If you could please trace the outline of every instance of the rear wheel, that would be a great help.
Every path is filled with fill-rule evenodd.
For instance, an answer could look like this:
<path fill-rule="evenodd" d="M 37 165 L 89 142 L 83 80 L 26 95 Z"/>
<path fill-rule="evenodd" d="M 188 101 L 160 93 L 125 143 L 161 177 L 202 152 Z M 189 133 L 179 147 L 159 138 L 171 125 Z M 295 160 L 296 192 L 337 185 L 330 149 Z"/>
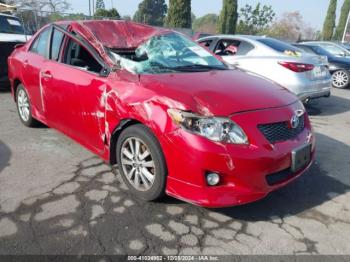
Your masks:
<path fill-rule="evenodd" d="M 129 127 L 122 132 L 118 140 L 117 147 L 118 167 L 124 181 L 132 192 L 139 198 L 146 201 L 153 201 L 164 196 L 165 192 L 166 179 L 167 175 L 167 170 L 164 156 L 158 141 L 151 131 L 146 127 L 140 124 L 137 124 Z"/>
<path fill-rule="evenodd" d="M 39 122 L 33 118 L 31 111 L 31 106 L 30 102 L 29 97 L 23 85 L 20 84 L 17 88 L 16 95 L 16 100 L 18 113 L 21 121 L 25 126 L 29 127 L 33 127 L 37 126 Z"/>
<path fill-rule="evenodd" d="M 333 84 L 334 87 L 336 88 L 345 89 L 343 88 L 348 88 L 350 83 L 350 75 L 348 71 L 344 70 L 339 70 L 335 72 L 334 72 L 332 76 Z"/>

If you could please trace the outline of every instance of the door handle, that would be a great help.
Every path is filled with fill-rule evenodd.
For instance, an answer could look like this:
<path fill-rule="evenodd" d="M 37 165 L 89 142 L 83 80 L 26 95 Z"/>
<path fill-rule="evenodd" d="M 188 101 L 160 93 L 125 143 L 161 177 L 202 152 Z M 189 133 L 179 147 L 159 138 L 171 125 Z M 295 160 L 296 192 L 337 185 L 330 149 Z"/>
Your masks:
<path fill-rule="evenodd" d="M 42 72 L 41 75 L 41 77 L 47 79 L 51 79 L 52 77 L 52 75 L 51 74 L 46 72 L 47 73 Z"/>

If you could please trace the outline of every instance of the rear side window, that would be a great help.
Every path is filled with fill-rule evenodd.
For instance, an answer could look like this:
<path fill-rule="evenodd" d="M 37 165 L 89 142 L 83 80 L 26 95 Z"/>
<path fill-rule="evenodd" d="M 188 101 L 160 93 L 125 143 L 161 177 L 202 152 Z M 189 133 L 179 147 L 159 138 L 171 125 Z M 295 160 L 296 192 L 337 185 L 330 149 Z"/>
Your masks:
<path fill-rule="evenodd" d="M 61 32 L 55 29 L 53 31 L 51 49 L 51 56 L 50 58 L 55 61 L 58 61 L 59 59 L 61 48 L 64 36 L 65 35 Z"/>
<path fill-rule="evenodd" d="M 239 46 L 236 55 L 246 55 L 255 48 L 252 44 L 248 43 L 249 42 L 242 41 Z"/>
<path fill-rule="evenodd" d="M 295 46 L 298 48 L 307 53 L 312 54 L 318 54 L 313 50 L 311 50 L 313 49 L 307 46 Z"/>
<path fill-rule="evenodd" d="M 32 45 L 30 49 L 30 51 L 38 54 L 42 56 L 47 57 L 47 49 L 50 31 L 48 27 L 47 29 L 40 33 L 40 34 L 36 39 Z"/>
<path fill-rule="evenodd" d="M 78 68 L 84 70 L 96 73 L 100 73 L 102 69 L 102 67 L 98 61 L 90 54 L 88 50 L 72 39 L 69 39 L 68 42 L 66 49 L 65 47 L 64 59 L 64 63 Z"/>
<path fill-rule="evenodd" d="M 278 52 L 284 53 L 288 51 L 297 52 L 298 52 L 298 49 L 293 46 L 278 40 L 269 38 L 260 38 L 262 39 L 257 39 L 258 42 L 262 43 Z"/>
<path fill-rule="evenodd" d="M 14 17 L 0 16 L 0 33 L 17 34 L 24 34 L 24 30 L 20 22 L 17 18 Z"/>

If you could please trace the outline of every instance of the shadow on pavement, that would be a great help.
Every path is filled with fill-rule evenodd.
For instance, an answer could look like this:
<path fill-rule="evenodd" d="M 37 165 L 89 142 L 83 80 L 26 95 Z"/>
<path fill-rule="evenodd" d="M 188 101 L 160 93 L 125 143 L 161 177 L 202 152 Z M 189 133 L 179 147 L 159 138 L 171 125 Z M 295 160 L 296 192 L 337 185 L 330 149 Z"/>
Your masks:
<path fill-rule="evenodd" d="M 344 113 L 350 111 L 350 100 L 348 99 L 337 96 L 332 96 L 329 98 L 324 98 L 315 100 L 311 100 L 309 104 L 306 107 L 307 111 L 310 116 L 329 116 Z M 350 95 L 350 90 L 345 90 L 343 91 L 348 91 Z"/>
<path fill-rule="evenodd" d="M 11 152 L 7 145 L 5 144 L 0 140 L 0 174 L 2 170 L 9 165 L 9 161 L 11 156 Z"/>
<path fill-rule="evenodd" d="M 255 203 L 236 207 L 216 210 L 233 218 L 248 221 L 254 221 L 269 220 L 273 217 L 284 217 L 293 215 L 297 215 L 314 207 L 321 205 L 336 196 L 344 194 L 350 191 L 350 179 L 347 174 L 350 167 L 350 147 L 347 145 L 322 134 L 317 134 L 318 144 L 318 154 L 316 162 L 305 174 L 294 182 L 284 188 L 272 193 L 264 199 Z M 342 159 L 336 159 L 337 157 L 331 155 L 331 149 L 335 149 Z M 334 172 L 330 173 L 324 169 L 330 169 L 334 168 Z M 339 160 L 339 164 L 334 162 Z"/>

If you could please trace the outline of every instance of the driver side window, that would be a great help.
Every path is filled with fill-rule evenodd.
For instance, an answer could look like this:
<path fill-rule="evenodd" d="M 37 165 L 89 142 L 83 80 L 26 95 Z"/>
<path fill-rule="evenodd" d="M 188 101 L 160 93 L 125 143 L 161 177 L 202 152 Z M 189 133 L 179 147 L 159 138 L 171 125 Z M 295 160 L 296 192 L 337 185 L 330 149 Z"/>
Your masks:
<path fill-rule="evenodd" d="M 215 54 L 221 56 L 233 56 L 237 54 L 240 43 L 239 41 L 230 39 L 231 40 L 226 40 L 228 39 L 219 41 L 215 49 Z"/>
<path fill-rule="evenodd" d="M 69 39 L 65 49 L 64 58 L 64 63 L 87 71 L 96 73 L 100 73 L 102 69 L 102 67 L 98 61 L 91 55 L 89 51 L 84 48 L 86 47 L 84 47 L 72 39 L 70 37 Z"/>

